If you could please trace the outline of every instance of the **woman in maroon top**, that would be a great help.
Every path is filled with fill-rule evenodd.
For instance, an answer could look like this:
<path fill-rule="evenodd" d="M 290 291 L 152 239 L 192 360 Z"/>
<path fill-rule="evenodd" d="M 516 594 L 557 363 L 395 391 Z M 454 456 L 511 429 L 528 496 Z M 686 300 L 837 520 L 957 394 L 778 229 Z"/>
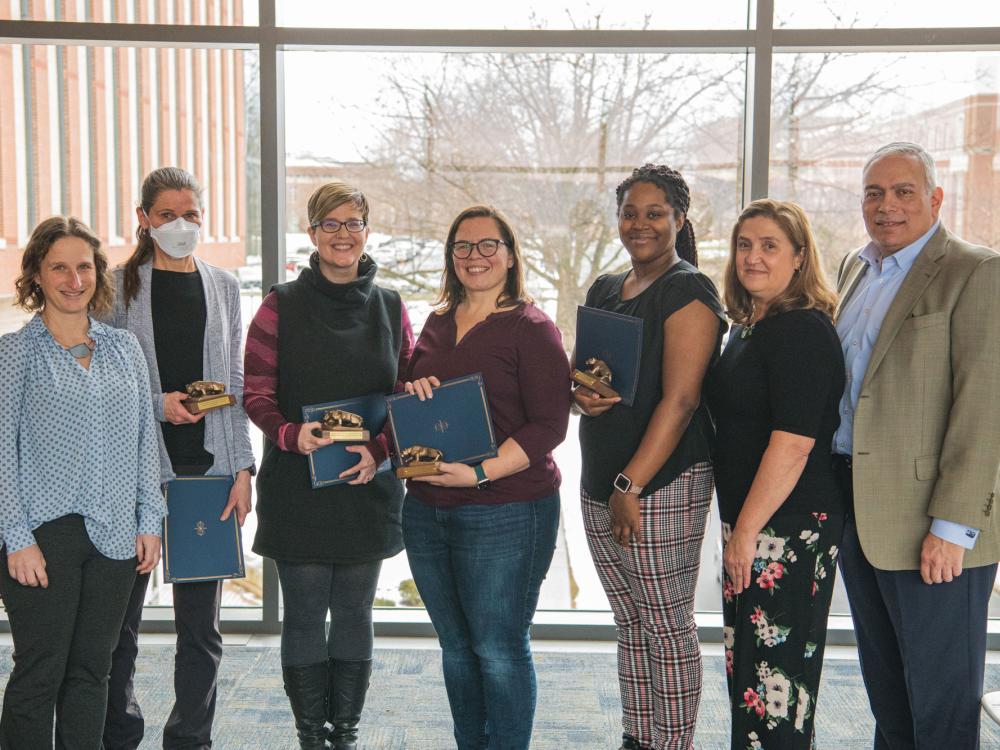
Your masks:
<path fill-rule="evenodd" d="M 536 698 L 536 687 L 528 631 L 552 556 L 558 527 L 560 475 L 550 452 L 566 437 L 569 407 L 569 366 L 557 327 L 524 293 L 523 268 L 518 241 L 508 221 L 492 207 L 474 206 L 463 211 L 453 222 L 447 238 L 443 287 L 438 309 L 428 317 L 411 359 L 407 391 L 429 399 L 441 381 L 481 371 L 499 448 L 498 455 L 475 466 L 443 462 L 440 475 L 409 480 L 403 512 L 403 532 L 410 566 L 443 650 L 443 668 L 458 749 L 528 750 Z"/>

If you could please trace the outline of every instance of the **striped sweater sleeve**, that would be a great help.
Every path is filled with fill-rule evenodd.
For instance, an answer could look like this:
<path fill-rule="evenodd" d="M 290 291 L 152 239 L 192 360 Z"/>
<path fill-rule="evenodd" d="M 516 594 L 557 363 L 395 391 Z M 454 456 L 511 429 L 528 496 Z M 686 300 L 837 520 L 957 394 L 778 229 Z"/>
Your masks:
<path fill-rule="evenodd" d="M 298 452 L 297 441 L 301 424 L 286 422 L 277 404 L 278 368 L 278 305 L 276 293 L 270 292 L 263 300 L 248 329 L 244 365 L 244 407 L 249 417 L 267 437 L 282 450 L 289 452 Z"/>

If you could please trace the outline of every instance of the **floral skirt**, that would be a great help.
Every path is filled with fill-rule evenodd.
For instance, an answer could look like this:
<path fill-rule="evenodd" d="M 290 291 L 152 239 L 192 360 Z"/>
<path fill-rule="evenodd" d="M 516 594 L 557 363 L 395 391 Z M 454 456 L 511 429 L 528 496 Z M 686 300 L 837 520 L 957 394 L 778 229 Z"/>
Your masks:
<path fill-rule="evenodd" d="M 823 660 L 828 616 L 836 573 L 836 560 L 844 526 L 844 516 L 820 512 L 774 515 L 758 536 L 750 587 L 737 596 L 727 575 L 723 587 L 724 642 L 732 721 L 732 750 L 794 750 L 814 747 L 813 725 Z M 722 522 L 723 546 L 728 543 L 735 520 Z"/>

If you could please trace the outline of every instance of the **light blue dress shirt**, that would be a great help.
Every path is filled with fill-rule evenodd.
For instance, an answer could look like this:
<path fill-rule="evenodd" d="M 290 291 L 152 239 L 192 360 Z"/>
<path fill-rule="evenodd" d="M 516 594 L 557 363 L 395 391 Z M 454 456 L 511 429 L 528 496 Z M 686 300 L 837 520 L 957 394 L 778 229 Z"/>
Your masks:
<path fill-rule="evenodd" d="M 839 313 L 836 327 L 842 343 L 847 373 L 847 387 L 839 405 L 841 421 L 833 441 L 833 452 L 850 456 L 853 452 L 853 419 L 863 380 L 884 319 L 902 284 L 920 253 L 941 224 L 939 220 L 923 235 L 910 245 L 884 258 L 874 243 L 869 243 L 861 252 L 859 257 L 867 266 L 853 293 Z M 944 539 L 970 549 L 974 546 L 979 531 L 942 519 L 934 519 L 930 532 Z"/>
<path fill-rule="evenodd" d="M 18 332 L 0 336 L 0 487 L 0 540 L 11 553 L 35 544 L 34 530 L 43 523 L 71 514 L 82 515 L 89 537 L 100 553 L 115 560 L 134 557 L 137 534 L 160 535 L 166 507 L 161 489 L 157 437 L 145 359 L 134 335 L 91 320 L 90 335 L 95 345 L 89 369 L 84 367 L 53 338 L 38 314 Z"/>

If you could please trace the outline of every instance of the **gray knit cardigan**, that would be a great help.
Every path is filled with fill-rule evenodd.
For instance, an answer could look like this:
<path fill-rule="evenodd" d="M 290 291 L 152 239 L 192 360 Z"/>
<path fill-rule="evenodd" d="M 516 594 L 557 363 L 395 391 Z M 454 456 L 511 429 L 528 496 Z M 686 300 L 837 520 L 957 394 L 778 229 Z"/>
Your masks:
<path fill-rule="evenodd" d="M 207 412 L 205 418 L 205 450 L 212 454 L 216 461 L 206 474 L 214 476 L 234 476 L 239 470 L 253 467 L 255 462 L 248 430 L 248 419 L 243 407 L 243 364 L 240 292 L 238 281 L 229 272 L 194 258 L 204 289 L 206 308 L 206 320 L 203 357 L 204 365 L 203 379 L 226 383 L 226 391 L 236 397 L 236 405 Z M 155 347 L 150 294 L 152 265 L 151 261 L 139 267 L 140 286 L 136 298 L 126 307 L 123 300 L 123 267 L 114 269 L 116 292 L 115 306 L 106 322 L 115 327 L 129 330 L 137 337 L 147 362 L 155 417 L 160 422 L 166 422 L 163 409 L 164 399 L 160 383 Z M 162 431 L 158 430 L 161 471 L 161 481 L 166 482 L 175 478 L 162 436 Z"/>

